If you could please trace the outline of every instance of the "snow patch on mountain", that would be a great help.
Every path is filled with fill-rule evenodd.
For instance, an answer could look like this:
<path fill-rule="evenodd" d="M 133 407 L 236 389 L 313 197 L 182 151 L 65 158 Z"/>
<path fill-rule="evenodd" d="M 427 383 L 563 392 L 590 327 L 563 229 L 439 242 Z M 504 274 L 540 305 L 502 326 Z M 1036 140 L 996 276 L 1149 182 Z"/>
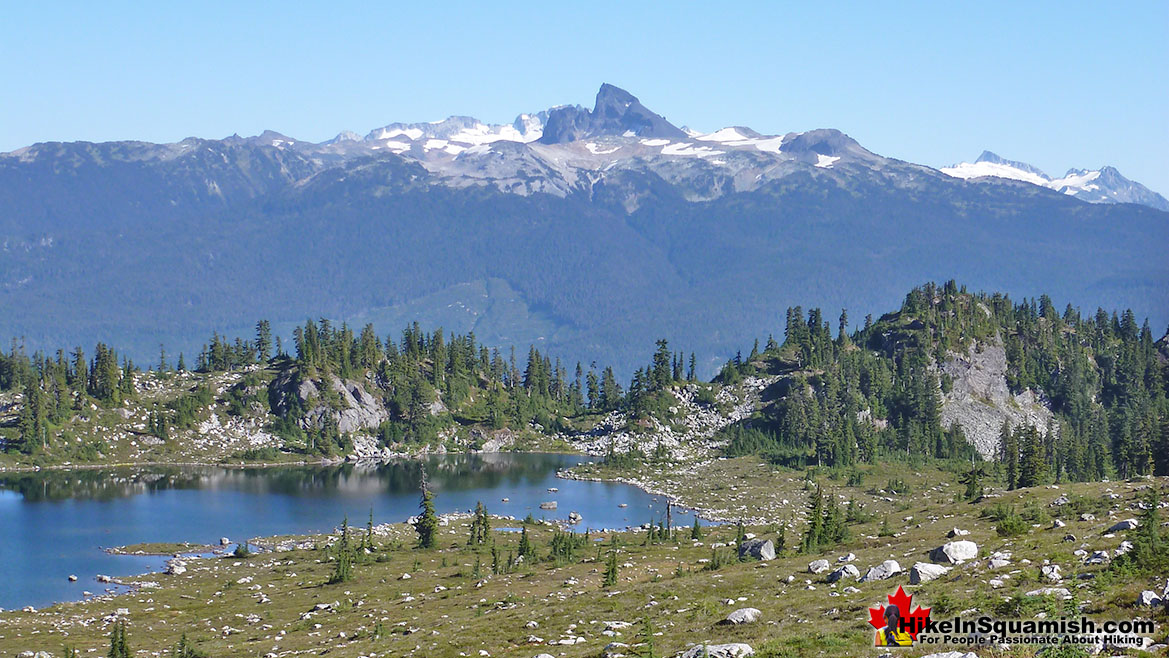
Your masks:
<path fill-rule="evenodd" d="M 1046 187 L 1050 181 L 1046 177 L 1032 173 L 1007 165 L 990 162 L 983 162 L 967 163 L 963 162 L 953 166 L 940 169 L 941 172 L 952 177 L 966 179 L 989 177 L 1003 178 L 1022 181 Z"/>
<path fill-rule="evenodd" d="M 1162 210 L 1169 210 L 1169 200 L 1141 185 L 1124 177 L 1115 168 L 1106 166 L 1098 170 L 1071 169 L 1061 178 L 1053 178 L 1029 164 L 1004 159 L 990 151 L 985 151 L 974 163 L 961 163 L 940 169 L 941 172 L 952 177 L 966 179 L 984 179 L 1003 178 L 1021 181 L 1054 190 L 1087 202 L 1096 203 L 1136 203 Z"/>
<path fill-rule="evenodd" d="M 1095 191 L 1100 189 L 1099 185 L 1091 183 L 1100 177 L 1101 171 L 1071 170 L 1065 177 L 1049 181 L 1048 185 L 1054 189 L 1061 190 L 1068 194 L 1075 194 L 1081 191 Z"/>

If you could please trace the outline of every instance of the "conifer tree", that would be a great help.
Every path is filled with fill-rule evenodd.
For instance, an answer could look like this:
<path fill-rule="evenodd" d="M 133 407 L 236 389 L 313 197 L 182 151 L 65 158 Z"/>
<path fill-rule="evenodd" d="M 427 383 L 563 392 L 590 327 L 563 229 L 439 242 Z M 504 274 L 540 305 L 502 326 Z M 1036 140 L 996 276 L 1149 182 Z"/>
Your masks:
<path fill-rule="evenodd" d="M 415 529 L 418 536 L 418 547 L 423 548 L 433 548 L 437 543 L 438 521 L 433 502 L 433 494 L 428 488 L 424 469 L 422 473 L 420 507 L 422 511 L 415 522 Z"/>
<path fill-rule="evenodd" d="M 616 585 L 618 577 L 618 566 L 616 550 L 610 550 L 603 579 L 603 586 L 607 589 Z"/>

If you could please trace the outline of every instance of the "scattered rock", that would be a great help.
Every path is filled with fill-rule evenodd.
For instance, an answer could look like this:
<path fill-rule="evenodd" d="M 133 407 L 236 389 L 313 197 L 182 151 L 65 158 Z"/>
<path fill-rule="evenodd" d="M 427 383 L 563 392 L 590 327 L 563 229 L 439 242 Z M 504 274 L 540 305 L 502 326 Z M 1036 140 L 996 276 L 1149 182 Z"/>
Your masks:
<path fill-rule="evenodd" d="M 933 580 L 944 575 L 950 571 L 951 567 L 922 562 L 918 562 L 910 569 L 909 576 L 910 584 L 919 584 Z"/>
<path fill-rule="evenodd" d="M 870 582 L 888 579 L 894 575 L 902 571 L 899 563 L 894 560 L 887 560 L 879 565 L 870 568 L 863 577 L 859 579 L 859 582 Z"/>
<path fill-rule="evenodd" d="M 930 555 L 931 560 L 937 563 L 952 564 L 961 564 L 966 561 L 977 558 L 978 554 L 978 545 L 972 541 L 966 540 L 961 540 L 947 543 L 933 550 Z"/>
<path fill-rule="evenodd" d="M 971 533 L 967 530 L 956 528 L 952 528 L 947 534 L 947 538 L 953 538 L 962 536 L 966 536 Z"/>
<path fill-rule="evenodd" d="M 1047 587 L 1026 592 L 1026 596 L 1051 596 L 1060 598 L 1065 600 L 1071 598 L 1071 595 L 1068 589 L 1064 588 L 1059 588 Z"/>
<path fill-rule="evenodd" d="M 847 578 L 858 579 L 860 575 L 859 569 L 855 566 L 851 564 L 846 564 L 828 574 L 826 578 L 828 583 L 835 583 Z"/>
<path fill-rule="evenodd" d="M 773 542 L 769 540 L 752 539 L 743 542 L 739 547 L 738 552 L 740 559 L 748 556 L 752 558 L 767 561 L 771 560 L 775 558 L 775 551 Z"/>
<path fill-rule="evenodd" d="M 584 519 L 578 512 L 573 511 L 568 514 L 568 522 L 571 524 L 578 524 Z"/>
<path fill-rule="evenodd" d="M 167 564 L 166 573 L 169 575 L 181 575 L 187 571 L 184 561 L 177 559 L 171 559 Z"/>
<path fill-rule="evenodd" d="M 1059 565 L 1052 564 L 1041 567 L 1041 572 L 1044 578 L 1051 582 L 1057 582 L 1063 579 Z"/>
<path fill-rule="evenodd" d="M 818 574 L 826 571 L 830 569 L 830 563 L 824 559 L 820 559 L 811 562 L 808 566 L 808 571 L 811 573 Z"/>
<path fill-rule="evenodd" d="M 1057 529 L 1066 527 L 1066 523 L 1059 519 L 1055 519 L 1052 524 L 1052 529 Z"/>
<path fill-rule="evenodd" d="M 716 644 L 696 645 L 688 649 L 681 654 L 678 658 L 744 658 L 755 654 L 753 648 L 746 644 L 740 643 L 731 643 L 729 644 Z"/>
<path fill-rule="evenodd" d="M 1162 604 L 1163 600 L 1157 593 L 1151 590 L 1145 590 L 1138 596 L 1136 604 L 1143 607 L 1154 607 Z"/>
<path fill-rule="evenodd" d="M 759 609 L 747 607 L 736 610 L 729 614 L 720 624 L 729 625 L 738 625 L 757 622 L 761 614 Z"/>
<path fill-rule="evenodd" d="M 1128 519 L 1119 522 L 1110 527 L 1107 531 L 1107 533 L 1113 533 L 1127 530 L 1134 529 L 1138 526 L 1138 521 L 1135 519 Z"/>
<path fill-rule="evenodd" d="M 1105 564 L 1111 559 L 1106 551 L 1095 551 L 1083 561 L 1087 565 Z"/>

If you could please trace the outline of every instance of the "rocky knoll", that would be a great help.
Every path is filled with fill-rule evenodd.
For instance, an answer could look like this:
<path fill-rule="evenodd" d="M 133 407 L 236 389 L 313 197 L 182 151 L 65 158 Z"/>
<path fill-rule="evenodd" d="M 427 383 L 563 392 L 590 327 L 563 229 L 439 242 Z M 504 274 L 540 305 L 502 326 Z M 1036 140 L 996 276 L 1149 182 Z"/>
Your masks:
<path fill-rule="evenodd" d="M 1007 364 L 1006 352 L 1000 339 L 996 339 L 992 344 L 974 344 L 965 355 L 951 352 L 943 363 L 939 364 L 940 370 L 952 380 L 952 388 L 945 394 L 941 414 L 942 426 L 948 427 L 956 423 L 961 426 L 966 436 L 984 458 L 993 458 L 997 453 L 1000 433 L 1004 422 L 1008 422 L 1013 428 L 1022 425 L 1034 425 L 1043 434 L 1054 424 L 1054 418 L 1041 396 L 1029 389 L 1016 394 L 1011 393 L 1006 380 Z"/>
<path fill-rule="evenodd" d="M 388 411 L 380 399 L 369 393 L 364 384 L 350 379 L 342 379 L 331 373 L 324 378 L 301 378 L 299 370 L 285 370 L 273 381 L 269 389 L 269 395 L 274 411 L 281 415 L 287 413 L 293 407 L 293 395 L 305 413 L 300 423 L 304 428 L 319 427 L 328 415 L 334 415 L 338 431 L 342 433 L 351 433 L 363 430 L 376 430 L 381 424 L 389 419 Z"/>

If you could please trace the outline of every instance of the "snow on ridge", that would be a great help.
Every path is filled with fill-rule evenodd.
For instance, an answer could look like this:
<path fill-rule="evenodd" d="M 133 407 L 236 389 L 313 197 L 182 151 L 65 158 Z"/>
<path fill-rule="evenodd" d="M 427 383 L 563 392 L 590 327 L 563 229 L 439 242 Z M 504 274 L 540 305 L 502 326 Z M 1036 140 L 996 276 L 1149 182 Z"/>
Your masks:
<path fill-rule="evenodd" d="M 1101 170 L 1071 170 L 1062 178 L 1052 179 L 1040 174 L 1027 171 L 1005 164 L 983 161 L 974 163 L 960 163 L 951 167 L 941 168 L 941 172 L 952 177 L 966 179 L 985 177 L 995 177 L 1022 181 L 1064 193 L 1073 196 L 1085 192 L 1100 192 L 1101 186 L 1094 182 L 1101 176 Z"/>
<path fill-rule="evenodd" d="M 382 128 L 374 132 L 373 141 L 379 141 L 401 136 L 404 136 L 412 141 L 423 137 L 423 130 L 416 128 L 396 128 L 390 129 Z"/>
<path fill-rule="evenodd" d="M 616 146 L 606 149 L 597 144 L 592 142 L 585 143 L 585 147 L 594 155 L 605 155 L 613 153 L 619 150 L 620 146 Z"/>
<path fill-rule="evenodd" d="M 1100 177 L 1101 172 L 1097 170 L 1091 171 L 1069 171 L 1065 177 L 1051 180 L 1048 185 L 1053 189 L 1062 190 L 1065 194 L 1074 195 L 1081 191 L 1096 191 L 1100 189 L 1099 185 L 1091 183 Z"/>
<path fill-rule="evenodd" d="M 701 157 L 708 157 L 722 154 L 726 151 L 716 150 L 710 147 L 687 143 L 674 143 L 663 147 L 661 151 L 662 155 L 696 156 Z"/>
<path fill-rule="evenodd" d="M 726 147 L 753 147 L 759 151 L 774 154 L 780 154 L 784 136 L 752 136 L 744 134 L 737 127 L 727 127 L 708 134 L 692 132 L 691 137 L 697 141 L 714 142 Z"/>
<path fill-rule="evenodd" d="M 975 163 L 960 163 L 951 167 L 940 168 L 941 172 L 949 176 L 956 178 L 968 179 L 984 177 L 994 177 L 1011 179 L 1026 182 L 1045 187 L 1049 186 L 1049 179 L 1039 175 L 1006 165 L 984 161 Z"/>
<path fill-rule="evenodd" d="M 817 153 L 817 162 L 814 166 L 822 168 L 831 168 L 836 161 L 840 160 L 840 156 L 829 156 Z"/>
<path fill-rule="evenodd" d="M 754 145 L 757 150 L 770 153 L 777 154 L 781 153 L 781 148 L 784 137 L 782 136 L 777 136 L 768 138 L 760 139 L 754 141 Z"/>
<path fill-rule="evenodd" d="M 453 155 L 471 147 L 502 141 L 529 143 L 539 139 L 543 132 L 543 124 L 539 116 L 522 114 L 511 124 L 491 125 L 469 117 L 454 117 L 422 124 L 394 124 L 372 131 L 366 140 L 378 143 L 387 140 L 421 142 L 425 151 L 440 150 Z"/>
<path fill-rule="evenodd" d="M 749 137 L 740 133 L 735 127 L 726 127 L 712 133 L 706 134 L 700 134 L 693 137 L 700 141 L 727 142 L 735 142 L 754 141 Z"/>
<path fill-rule="evenodd" d="M 671 143 L 669 139 L 660 138 L 658 139 L 643 139 L 639 141 L 642 145 L 654 147 L 659 146 L 665 146 Z"/>

